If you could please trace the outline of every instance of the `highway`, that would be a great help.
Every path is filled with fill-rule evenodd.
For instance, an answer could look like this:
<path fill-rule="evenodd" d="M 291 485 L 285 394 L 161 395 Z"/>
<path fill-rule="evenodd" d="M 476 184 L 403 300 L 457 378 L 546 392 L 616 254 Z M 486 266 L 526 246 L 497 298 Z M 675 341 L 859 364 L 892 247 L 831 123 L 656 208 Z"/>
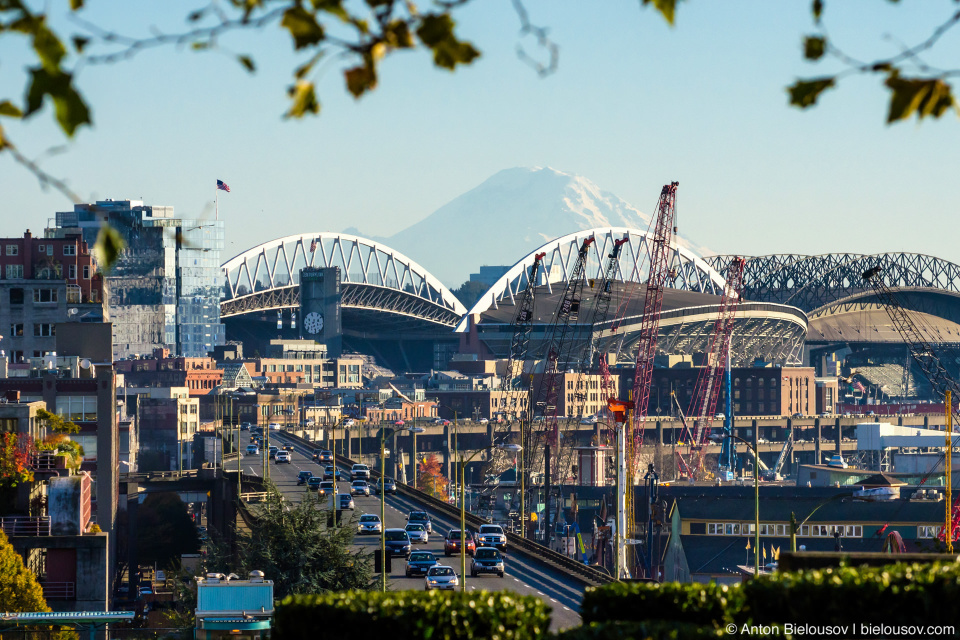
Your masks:
<path fill-rule="evenodd" d="M 467 560 L 467 590 L 509 590 L 520 594 L 540 597 L 553 609 L 551 630 L 555 631 L 579 625 L 581 621 L 578 612 L 583 592 L 583 584 L 556 570 L 511 553 L 508 548 L 505 563 L 506 569 L 504 579 L 493 575 L 469 576 L 469 556 Z M 424 510 L 431 514 L 434 532 L 426 545 L 415 545 L 415 549 L 435 552 L 442 564 L 453 567 L 460 574 L 460 556 L 443 557 L 443 538 L 447 530 L 459 527 L 459 523 L 444 515 L 438 515 L 404 496 L 388 495 L 386 501 L 386 527 L 401 528 L 406 524 L 405 517 L 412 510 Z M 320 466 L 311 459 L 312 448 L 302 444 L 280 432 L 273 431 L 270 435 L 271 444 L 294 446 L 291 464 L 269 464 L 269 477 L 287 500 L 300 501 L 306 493 L 305 486 L 296 486 L 299 470 L 308 470 L 317 473 Z M 388 588 L 394 590 L 423 589 L 423 578 L 405 578 L 404 573 L 404 559 L 393 558 Z M 368 497 L 354 496 L 357 518 L 364 513 L 380 514 L 380 501 L 377 495 Z M 260 476 L 263 472 L 261 457 L 246 456 L 240 461 L 243 473 Z M 380 545 L 380 536 L 357 536 L 354 544 L 372 554 Z M 338 484 L 338 492 L 349 493 L 350 482 L 342 481 Z M 244 432 L 242 451 L 250 437 Z M 228 468 L 235 468 L 235 464 L 228 463 Z"/>

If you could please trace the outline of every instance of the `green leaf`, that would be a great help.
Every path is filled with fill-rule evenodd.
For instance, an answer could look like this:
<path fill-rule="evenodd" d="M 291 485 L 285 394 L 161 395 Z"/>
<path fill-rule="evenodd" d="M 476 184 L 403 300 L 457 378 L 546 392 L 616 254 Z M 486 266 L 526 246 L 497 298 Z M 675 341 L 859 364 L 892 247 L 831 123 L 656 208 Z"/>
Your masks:
<path fill-rule="evenodd" d="M 294 41 L 295 50 L 298 50 L 316 44 L 324 39 L 325 35 L 323 30 L 316 20 L 315 16 L 300 6 L 288 8 L 284 13 L 281 25 L 289 31 Z"/>
<path fill-rule="evenodd" d="M 8 146 L 8 142 L 5 137 L 3 132 L 3 128 L 1 127 L 0 127 L 0 151 L 1 151 L 6 147 Z"/>
<path fill-rule="evenodd" d="M 78 53 L 82 53 L 85 48 L 91 39 L 79 36 L 73 36 L 72 41 L 75 49 Z"/>
<path fill-rule="evenodd" d="M 393 20 L 384 27 L 383 34 L 383 38 L 387 45 L 391 47 L 400 49 L 405 48 L 409 48 L 414 45 L 412 35 L 409 29 L 409 25 L 404 20 Z"/>
<path fill-rule="evenodd" d="M 103 273 L 108 273 L 115 264 L 125 246 L 125 242 L 119 232 L 105 221 L 101 226 L 93 249 L 97 265 Z"/>
<path fill-rule="evenodd" d="M 337 17 L 346 23 L 349 19 L 349 15 L 342 5 L 344 1 L 340 0 L 312 0 L 312 4 L 315 9 L 329 13 Z"/>
<path fill-rule="evenodd" d="M 815 23 L 819 24 L 822 14 L 824 8 L 824 4 L 823 0 L 813 0 L 811 11 L 814 18 Z"/>
<path fill-rule="evenodd" d="M 653 4 L 655 8 L 663 17 L 669 25 L 673 26 L 674 24 L 676 7 L 678 0 L 643 0 L 643 5 Z"/>
<path fill-rule="evenodd" d="M 84 6 L 84 0 L 70 0 L 70 4 L 71 10 L 76 11 L 80 9 Z"/>
<path fill-rule="evenodd" d="M 0 103 L 0 116 L 4 116 L 16 118 L 20 118 L 24 115 L 21 110 L 9 101 L 5 100 Z"/>
<path fill-rule="evenodd" d="M 819 60 L 826 53 L 826 39 L 819 36 L 807 36 L 804 40 L 804 57 L 809 60 Z"/>
<path fill-rule="evenodd" d="M 471 43 L 458 40 L 453 32 L 454 22 L 448 14 L 428 14 L 422 17 L 421 24 L 416 33 L 422 42 L 434 52 L 434 65 L 452 70 L 458 64 L 469 64 L 481 54 Z"/>
<path fill-rule="evenodd" d="M 928 117 L 938 118 L 948 109 L 954 105 L 954 99 L 951 90 L 951 86 L 940 79 L 920 79 L 902 78 L 895 72 L 886 80 L 885 85 L 892 91 L 887 120 L 888 124 L 905 119 L 916 113 L 918 121 Z"/>
<path fill-rule="evenodd" d="M 287 91 L 292 100 L 292 105 L 284 117 L 291 118 L 300 118 L 309 113 L 318 114 L 320 109 L 320 105 L 316 97 L 314 84 L 311 82 L 300 80 Z"/>
<path fill-rule="evenodd" d="M 789 104 L 795 106 L 802 108 L 807 108 L 815 104 L 820 94 L 824 91 L 835 86 L 835 78 L 831 77 L 808 80 L 798 80 L 795 84 L 788 88 L 790 99 Z"/>
<path fill-rule="evenodd" d="M 205 10 L 202 9 L 189 13 L 186 19 L 190 22 L 196 22 L 202 19 L 205 14 Z"/>
<path fill-rule="evenodd" d="M 79 126 L 92 123 L 88 108 L 80 95 L 72 85 L 72 75 L 57 71 L 50 71 L 42 67 L 30 69 L 31 80 L 26 99 L 26 110 L 24 117 L 30 116 L 42 107 L 44 97 L 49 95 L 54 103 L 56 117 L 62 130 L 71 138 Z"/>
<path fill-rule="evenodd" d="M 355 67 L 344 72 L 345 78 L 348 90 L 357 99 L 364 93 L 375 88 L 377 84 L 377 77 L 376 70 L 371 61 L 364 65 Z"/>
<path fill-rule="evenodd" d="M 256 69 L 255 64 L 253 60 L 250 56 L 244 55 L 240 55 L 236 57 L 238 61 L 249 73 L 254 73 Z"/>
<path fill-rule="evenodd" d="M 66 50 L 59 38 L 49 29 L 46 26 L 43 19 L 38 21 L 33 37 L 33 47 L 37 54 L 43 66 L 52 71 L 59 69 L 62 60 L 66 54 Z"/>
<path fill-rule="evenodd" d="M 210 43 L 200 41 L 196 41 L 191 43 L 191 49 L 197 51 L 205 50 L 210 47 Z"/>

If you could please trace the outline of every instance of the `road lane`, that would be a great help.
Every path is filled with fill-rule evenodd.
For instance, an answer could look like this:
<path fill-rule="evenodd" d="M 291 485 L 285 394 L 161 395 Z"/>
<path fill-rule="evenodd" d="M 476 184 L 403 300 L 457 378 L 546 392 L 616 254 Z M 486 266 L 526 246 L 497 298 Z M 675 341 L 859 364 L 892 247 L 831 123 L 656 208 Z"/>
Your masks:
<path fill-rule="evenodd" d="M 581 621 L 578 612 L 583 592 L 582 584 L 555 570 L 506 550 L 505 556 L 505 578 L 488 574 L 473 578 L 469 576 L 469 556 L 467 560 L 467 590 L 507 590 L 520 594 L 541 597 L 553 610 L 551 629 L 555 631 L 579 625 Z M 402 528 L 406 523 L 406 516 L 410 511 L 424 510 L 431 514 L 434 532 L 430 535 L 428 543 L 414 545 L 414 550 L 432 551 L 442 564 L 453 568 L 460 574 L 460 559 L 458 555 L 446 557 L 443 551 L 444 536 L 450 528 L 459 528 L 459 520 L 445 515 L 439 515 L 408 497 L 399 495 L 388 495 L 385 506 L 386 528 Z M 300 501 L 306 493 L 305 487 L 296 485 L 299 471 L 308 470 L 317 475 L 323 468 L 311 458 L 313 447 L 301 443 L 279 432 L 271 432 L 271 441 L 283 445 L 294 445 L 290 464 L 270 462 L 269 477 L 288 501 Z M 405 573 L 405 559 L 394 557 L 388 579 L 388 588 L 392 590 L 424 589 L 423 577 L 406 578 Z M 376 495 L 354 497 L 356 509 L 353 514 L 341 516 L 343 523 L 352 522 L 363 513 L 380 514 L 380 498 Z M 356 535 L 354 544 L 372 554 L 380 546 L 380 537 L 376 535 Z M 242 471 L 262 476 L 262 462 L 260 456 L 246 456 L 240 460 Z M 350 493 L 350 483 L 341 480 L 338 484 L 338 493 Z M 236 462 L 227 466 L 236 469 Z"/>

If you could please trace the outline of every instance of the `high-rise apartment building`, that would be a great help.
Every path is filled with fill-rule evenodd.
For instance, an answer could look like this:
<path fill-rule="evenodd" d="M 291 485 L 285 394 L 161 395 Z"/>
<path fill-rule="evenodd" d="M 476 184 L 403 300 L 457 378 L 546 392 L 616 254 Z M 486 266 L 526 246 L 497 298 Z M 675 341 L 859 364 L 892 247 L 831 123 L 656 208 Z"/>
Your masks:
<path fill-rule="evenodd" d="M 119 232 L 126 245 L 117 262 L 104 279 L 104 310 L 109 321 L 113 323 L 113 354 L 115 360 L 152 352 L 157 348 L 166 348 L 176 355 L 187 357 L 203 357 L 216 346 L 224 344 L 225 330 L 219 315 L 219 302 L 221 291 L 220 253 L 223 247 L 223 222 L 218 220 L 179 218 L 171 206 L 150 206 L 135 200 L 105 200 L 90 204 L 75 205 L 73 211 L 56 213 L 56 228 L 49 230 L 46 235 L 60 237 L 78 233 L 92 247 L 102 226 L 106 222 Z"/>

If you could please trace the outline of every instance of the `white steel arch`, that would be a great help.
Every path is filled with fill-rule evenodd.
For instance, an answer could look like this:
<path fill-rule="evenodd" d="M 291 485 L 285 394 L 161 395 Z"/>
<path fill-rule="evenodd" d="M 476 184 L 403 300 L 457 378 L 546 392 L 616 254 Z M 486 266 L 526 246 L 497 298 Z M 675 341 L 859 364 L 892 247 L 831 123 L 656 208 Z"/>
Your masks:
<path fill-rule="evenodd" d="M 555 285 L 565 282 L 571 266 L 584 239 L 593 236 L 596 240 L 590 247 L 586 271 L 586 278 L 602 278 L 608 255 L 612 252 L 614 241 L 626 236 L 628 240 L 621 252 L 616 274 L 617 280 L 643 283 L 646 279 L 648 266 L 649 246 L 653 241 L 653 235 L 643 230 L 621 227 L 602 227 L 575 232 L 553 240 L 532 251 L 508 270 L 475 304 L 457 326 L 456 332 L 465 332 L 467 327 L 467 316 L 482 313 L 506 301 L 511 305 L 516 303 L 516 296 L 528 284 L 530 267 L 538 253 L 546 253 L 538 285 L 545 285 L 551 293 Z M 674 240 L 671 244 L 672 254 L 668 261 L 676 276 L 667 283 L 672 288 L 722 295 L 725 279 L 702 259 L 688 249 L 678 246 Z"/>
<path fill-rule="evenodd" d="M 364 238 L 343 233 L 317 232 L 283 237 L 256 246 L 232 258 L 220 266 L 226 279 L 223 301 L 299 284 L 299 270 L 305 267 L 340 267 L 341 282 L 388 288 L 414 295 L 462 316 L 467 310 L 454 295 L 435 277 L 420 265 L 401 253 L 380 243 Z"/>

